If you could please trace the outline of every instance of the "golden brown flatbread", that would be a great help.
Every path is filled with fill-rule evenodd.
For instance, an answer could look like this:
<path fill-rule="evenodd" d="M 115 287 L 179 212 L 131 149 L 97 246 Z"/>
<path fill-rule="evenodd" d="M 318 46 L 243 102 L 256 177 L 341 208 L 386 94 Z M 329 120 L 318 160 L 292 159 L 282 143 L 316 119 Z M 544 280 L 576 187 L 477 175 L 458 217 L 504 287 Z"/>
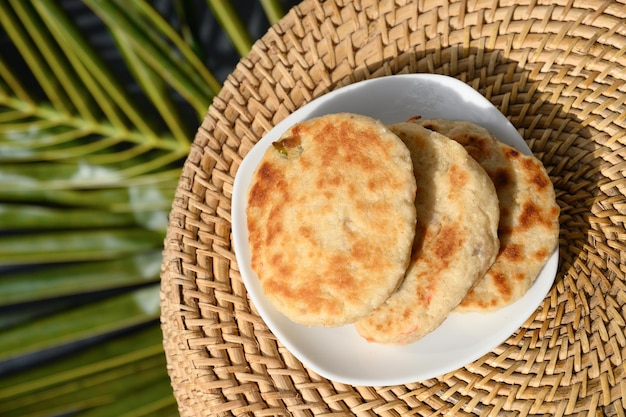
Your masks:
<path fill-rule="evenodd" d="M 494 185 L 479 164 L 457 143 L 444 136 L 412 123 L 402 123 L 391 126 L 391 130 L 397 134 L 410 149 L 417 186 L 415 203 L 417 214 L 416 234 L 410 263 L 404 280 L 396 292 L 380 307 L 367 317 L 355 323 L 358 333 L 369 341 L 382 343 L 405 344 L 419 339 L 439 326 L 452 310 L 458 305 L 478 279 L 482 277 L 494 261 L 498 251 L 497 231 L 499 216 L 498 201 Z"/>
<path fill-rule="evenodd" d="M 471 122 L 440 120 L 415 120 L 417 124 L 447 136 L 463 145 L 473 158 L 477 160 L 494 182 L 500 203 L 500 224 L 499 228 L 500 252 L 495 262 L 483 278 L 471 290 L 455 311 L 461 312 L 482 311 L 491 311 L 505 306 L 519 299 L 526 293 L 557 246 L 559 230 L 559 207 L 556 202 L 554 188 L 546 171 L 541 162 L 533 156 L 523 154 L 511 147 L 500 142 L 486 129 Z"/>
<path fill-rule="evenodd" d="M 402 279 L 408 263 L 415 232 L 416 214 L 414 204 L 416 186 L 409 151 L 400 139 L 379 121 L 360 115 L 342 113 L 323 116 L 296 124 L 268 149 L 255 172 L 248 195 L 247 214 L 252 267 L 259 278 L 265 295 L 278 310 L 295 322 L 306 325 L 338 326 L 353 322 L 365 316 L 386 300 Z"/>

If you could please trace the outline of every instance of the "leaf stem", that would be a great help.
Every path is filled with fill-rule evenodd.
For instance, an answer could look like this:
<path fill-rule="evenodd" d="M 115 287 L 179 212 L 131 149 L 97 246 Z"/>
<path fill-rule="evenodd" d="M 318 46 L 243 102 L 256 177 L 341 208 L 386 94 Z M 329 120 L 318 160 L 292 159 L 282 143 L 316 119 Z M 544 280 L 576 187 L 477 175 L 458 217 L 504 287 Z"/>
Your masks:
<path fill-rule="evenodd" d="M 86 4 L 109 26 L 117 26 L 126 33 L 125 40 L 131 43 L 135 52 L 154 68 L 158 70 L 159 74 L 180 94 L 190 103 L 200 117 L 204 115 L 212 97 L 211 91 L 204 83 L 200 84 L 194 82 L 195 72 L 186 72 L 181 69 L 181 65 L 185 62 L 171 53 L 165 53 L 147 36 L 146 32 L 139 29 L 124 11 L 112 2 L 103 2 L 92 0 L 85 0 Z"/>
<path fill-rule="evenodd" d="M 218 94 L 221 89 L 221 84 L 198 57 L 189 46 L 150 4 L 145 1 L 137 1 L 132 4 L 140 10 L 144 16 L 149 19 L 149 23 L 155 25 L 177 48 L 185 59 L 197 72 L 201 76 L 204 81 L 210 88 L 213 94 Z"/>
<path fill-rule="evenodd" d="M 49 66 L 60 86 L 73 104 L 73 108 L 85 119 L 91 122 L 95 122 L 97 118 L 96 112 L 93 108 L 93 103 L 81 88 L 81 85 L 72 77 L 74 73 L 65 60 L 57 45 L 52 41 L 53 37 L 43 27 L 41 20 L 29 2 L 15 1 L 11 1 L 15 11 L 20 18 L 42 57 Z"/>
<path fill-rule="evenodd" d="M 180 142 L 172 140 L 171 134 L 167 134 L 146 136 L 141 132 L 126 129 L 122 132 L 116 127 L 107 122 L 101 121 L 97 123 L 90 123 L 83 119 L 67 114 L 59 113 L 56 108 L 46 104 L 36 105 L 23 101 L 18 98 L 7 97 L 0 95 L 0 104 L 23 113 L 37 118 L 49 120 L 69 127 L 90 132 L 108 137 L 121 137 L 125 140 L 138 144 L 147 145 L 154 148 L 171 151 L 176 151 L 180 153 L 185 153 L 189 151 L 189 145 L 181 144 Z"/>
<path fill-rule="evenodd" d="M 101 361 L 88 364 L 78 368 L 68 370 L 51 375 L 46 378 L 42 378 L 35 381 L 30 381 L 0 390 L 0 399 L 5 399 L 18 396 L 30 392 L 65 383 L 82 378 L 91 376 L 102 372 L 120 367 L 129 366 L 135 363 L 154 357 L 162 355 L 162 346 L 156 344 L 136 351 L 132 351 L 112 358 Z"/>
<path fill-rule="evenodd" d="M 11 39 L 31 70 L 45 94 L 53 105 L 61 113 L 68 116 L 71 114 L 66 98 L 56 82 L 54 77 L 50 75 L 47 65 L 41 56 L 37 52 L 37 47 L 32 43 L 22 27 L 19 26 L 19 19 L 12 14 L 9 9 L 8 3 L 4 2 L 0 2 L 0 24 Z"/>
<path fill-rule="evenodd" d="M 75 69 L 80 76 L 83 83 L 92 94 L 107 117 L 118 130 L 124 130 L 126 126 L 123 119 L 127 117 L 143 135 L 153 138 L 159 136 L 146 121 L 147 117 L 138 112 L 139 107 L 133 103 L 119 83 L 108 70 L 106 66 L 80 33 L 74 25 L 60 9 L 56 3 L 47 1 L 38 1 L 34 3 L 44 21 L 48 26 Z"/>
<path fill-rule="evenodd" d="M 279 0 L 259 0 L 264 10 L 265 14 L 268 19 L 269 23 L 272 25 L 276 23 L 283 17 L 285 13 L 281 4 Z"/>
<path fill-rule="evenodd" d="M 252 40 L 248 30 L 230 2 L 222 0 L 207 0 L 207 2 L 219 23 L 227 34 L 233 45 L 241 56 L 246 55 L 250 50 L 252 46 Z"/>
<path fill-rule="evenodd" d="M 13 92 L 19 99 L 30 106 L 35 106 L 35 101 L 28 92 L 22 85 L 19 81 L 12 73 L 9 68 L 4 62 L 0 56 L 0 76 L 13 91 Z M 8 93 L 4 91 L 0 91 L 0 96 L 8 96 Z M 2 4 L 0 1 L 0 8 Z"/>

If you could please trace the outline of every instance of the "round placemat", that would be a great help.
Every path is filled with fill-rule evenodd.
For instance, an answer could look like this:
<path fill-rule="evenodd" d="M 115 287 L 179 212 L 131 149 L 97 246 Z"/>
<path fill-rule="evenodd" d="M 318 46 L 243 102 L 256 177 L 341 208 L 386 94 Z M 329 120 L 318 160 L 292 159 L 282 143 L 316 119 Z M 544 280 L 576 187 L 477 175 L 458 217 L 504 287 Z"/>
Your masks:
<path fill-rule="evenodd" d="M 185 163 L 173 205 L 165 244 L 162 274 L 162 326 L 169 373 L 182 416 L 356 415 L 360 416 L 439 415 L 565 416 L 625 416 L 626 403 L 626 178 L 626 4 L 622 1 L 578 1 L 494 0 L 449 2 L 444 0 L 394 1 L 328 1 L 304 0 L 256 42 L 250 54 L 241 60 L 208 110 Z M 244 156 L 267 131 L 300 106 L 327 92 L 361 80 L 401 73 L 434 73 L 448 75 L 464 81 L 491 101 L 514 125 L 550 174 L 560 207 L 560 263 L 556 281 L 541 305 L 522 327 L 497 348 L 471 364 L 440 377 L 404 385 L 384 387 L 348 386 L 320 377 L 297 360 L 270 332 L 247 297 L 231 244 L 230 204 L 233 181 Z"/>

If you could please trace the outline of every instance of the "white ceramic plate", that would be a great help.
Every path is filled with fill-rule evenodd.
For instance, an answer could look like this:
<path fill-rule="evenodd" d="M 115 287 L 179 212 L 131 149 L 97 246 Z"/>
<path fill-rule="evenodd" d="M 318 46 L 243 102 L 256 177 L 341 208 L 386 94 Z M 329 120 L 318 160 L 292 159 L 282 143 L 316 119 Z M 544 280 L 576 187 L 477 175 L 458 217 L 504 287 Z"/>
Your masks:
<path fill-rule="evenodd" d="M 415 343 L 405 346 L 392 346 L 369 343 L 360 337 L 352 325 L 335 328 L 308 327 L 294 323 L 273 308 L 264 295 L 257 277 L 251 268 L 246 217 L 246 195 L 255 169 L 268 146 L 279 138 L 286 129 L 297 122 L 330 113 L 350 112 L 371 116 L 387 124 L 404 121 L 411 116 L 420 115 L 424 118 L 439 118 L 469 120 L 487 128 L 502 141 L 529 155 L 530 150 L 516 130 L 492 104 L 469 86 L 453 78 L 429 74 L 411 74 L 391 76 L 364 81 L 331 92 L 302 107 L 278 124 L 249 152 L 239 169 L 234 184 L 232 211 L 234 249 L 243 280 L 254 304 L 270 329 L 287 348 L 304 364 L 322 376 L 345 384 L 375 386 L 404 384 L 423 380 L 453 371 L 477 359 L 494 349 L 516 331 L 537 308 L 551 287 L 557 270 L 558 250 L 552 255 L 534 284 L 524 297 L 511 305 L 492 313 L 453 314 L 436 330 Z"/>

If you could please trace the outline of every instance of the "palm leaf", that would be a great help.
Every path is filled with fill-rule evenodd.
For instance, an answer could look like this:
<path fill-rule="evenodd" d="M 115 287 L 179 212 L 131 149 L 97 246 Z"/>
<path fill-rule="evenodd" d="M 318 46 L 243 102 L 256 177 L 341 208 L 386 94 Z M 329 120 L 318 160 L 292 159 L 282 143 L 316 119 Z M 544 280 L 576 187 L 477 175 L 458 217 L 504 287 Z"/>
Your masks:
<path fill-rule="evenodd" d="M 235 12 L 244 9 L 222 1 L 192 2 L 173 0 L 156 4 L 143 0 L 80 1 L 8 0 L 0 3 L 0 160 L 0 416 L 47 416 L 68 413 L 90 416 L 171 416 L 177 413 L 164 360 L 158 319 L 158 286 L 162 245 L 169 211 L 182 166 L 196 129 L 222 83 L 207 63 L 216 60 L 212 40 L 202 28 L 207 22 L 219 23 L 237 56 L 247 53 L 259 33 L 249 33 L 246 22 L 252 17 Z M 265 27 L 281 18 L 285 5 L 277 0 L 265 0 L 253 4 L 257 14 L 266 14 Z"/>
<path fill-rule="evenodd" d="M 34 320 L 28 323 L 4 331 L 3 336 L 0 340 L 0 360 L 10 359 L 22 354 L 30 354 L 34 352 L 57 348 L 62 345 L 90 338 L 154 320 L 159 316 L 159 298 L 158 287 L 150 286 L 103 300 L 99 302 L 94 302 Z"/>
<path fill-rule="evenodd" d="M 241 55 L 245 55 L 250 49 L 252 45 L 252 39 L 245 29 L 245 27 L 231 3 L 218 0 L 206 0 L 220 23 L 225 29 L 234 46 Z"/>
<path fill-rule="evenodd" d="M 128 389 L 151 385 L 158 389 L 153 398 L 154 404 L 161 405 L 163 400 L 173 403 L 172 398 L 163 390 L 170 384 L 162 379 L 166 376 L 162 370 L 165 363 L 159 340 L 160 332 L 158 326 L 150 326 L 127 332 L 114 339 L 85 348 L 69 357 L 63 358 L 46 366 L 38 367 L 8 376 L 0 381 L 0 416 L 47 415 L 46 410 L 52 411 L 71 410 L 88 410 L 104 412 L 111 412 L 110 405 L 120 399 L 127 397 Z M 32 402 L 33 397 L 38 399 L 37 403 Z M 135 373 L 139 378 L 131 377 Z M 112 413 L 108 415 L 120 415 Z"/>
<path fill-rule="evenodd" d="M 0 286 L 3 290 L 0 294 L 0 308 L 21 304 L 48 303 L 55 298 L 75 296 L 110 290 L 118 288 L 139 285 L 151 282 L 157 282 L 159 278 L 160 250 L 154 250 L 149 252 L 141 252 L 124 257 L 120 256 L 109 260 L 85 262 L 73 262 L 69 264 L 50 265 L 45 268 L 31 268 L 12 273 L 7 271 L 0 279 Z M 2 318 L 0 318 L 0 329 L 2 326 Z"/>

